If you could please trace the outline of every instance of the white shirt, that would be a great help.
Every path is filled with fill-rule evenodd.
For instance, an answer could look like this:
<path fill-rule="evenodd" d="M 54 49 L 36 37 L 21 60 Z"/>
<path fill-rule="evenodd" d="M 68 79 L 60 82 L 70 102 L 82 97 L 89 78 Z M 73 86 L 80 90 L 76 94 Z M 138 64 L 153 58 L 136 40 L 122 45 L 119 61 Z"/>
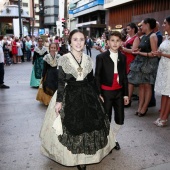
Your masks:
<path fill-rule="evenodd" d="M 117 67 L 118 59 L 118 53 L 119 52 L 115 53 L 110 50 L 109 49 L 110 53 L 110 57 L 114 63 L 114 73 L 118 73 Z M 117 81 L 119 84 L 119 74 L 117 77 Z M 128 96 L 124 96 L 124 98 L 128 98 Z"/>
<path fill-rule="evenodd" d="M 117 66 L 118 57 L 118 53 L 119 52 L 115 53 L 110 50 L 109 49 L 110 53 L 110 57 L 114 63 L 114 73 L 118 73 Z"/>

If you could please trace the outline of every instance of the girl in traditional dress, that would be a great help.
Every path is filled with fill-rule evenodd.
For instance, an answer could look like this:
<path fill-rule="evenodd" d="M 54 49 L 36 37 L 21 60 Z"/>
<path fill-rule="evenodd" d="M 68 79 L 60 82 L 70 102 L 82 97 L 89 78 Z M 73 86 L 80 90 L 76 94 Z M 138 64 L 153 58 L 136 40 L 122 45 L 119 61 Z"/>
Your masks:
<path fill-rule="evenodd" d="M 55 43 L 53 43 L 49 45 L 49 49 L 50 53 L 45 55 L 43 59 L 44 61 L 44 65 L 43 69 L 41 85 L 40 86 L 37 95 L 36 100 L 43 102 L 46 105 L 48 105 L 53 95 L 57 89 L 58 87 L 58 72 L 57 67 L 58 63 L 58 59 L 60 55 L 57 53 L 58 47 L 59 46 Z"/>
<path fill-rule="evenodd" d="M 42 38 L 39 38 L 38 41 L 38 47 L 35 48 L 33 58 L 33 67 L 31 76 L 30 85 L 32 87 L 39 87 L 41 78 L 42 77 L 43 63 L 43 57 L 47 54 L 47 50 L 46 49 L 43 45 L 43 41 Z"/>
<path fill-rule="evenodd" d="M 47 110 L 40 134 L 41 139 L 42 143 L 42 153 L 51 159 L 63 165 L 68 166 L 77 166 L 78 170 L 86 170 L 86 164 L 98 163 L 106 156 L 110 153 L 115 146 L 115 141 L 114 136 L 110 129 L 110 125 L 108 117 L 103 108 L 102 103 L 99 97 L 99 94 L 96 89 L 97 89 L 94 82 L 93 69 L 92 59 L 88 56 L 82 52 L 85 44 L 85 35 L 81 31 L 77 30 L 73 30 L 69 36 L 69 43 L 71 47 L 71 51 L 68 53 L 60 57 L 58 61 L 59 70 L 58 85 L 58 89 L 51 100 Z"/>

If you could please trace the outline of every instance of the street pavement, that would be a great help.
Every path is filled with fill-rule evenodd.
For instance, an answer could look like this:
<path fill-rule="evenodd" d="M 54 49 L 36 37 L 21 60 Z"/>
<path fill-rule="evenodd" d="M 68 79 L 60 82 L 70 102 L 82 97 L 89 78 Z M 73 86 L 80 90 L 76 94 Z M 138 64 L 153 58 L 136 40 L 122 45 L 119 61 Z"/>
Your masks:
<path fill-rule="evenodd" d="M 9 85 L 11 89 L 0 89 L 0 170 L 76 170 L 76 167 L 65 167 L 43 156 L 40 151 L 40 144 L 41 146 L 39 135 L 40 130 L 47 107 L 35 100 L 38 89 L 29 87 L 32 65 L 30 62 L 23 62 L 25 63 L 8 66 L 5 66 L 5 84 Z M 118 135 L 117 139 L 121 147 L 120 151 L 113 150 L 112 154 L 103 159 L 100 163 L 87 166 L 87 170 L 165 170 L 170 170 L 170 126 L 162 128 L 156 127 L 153 123 L 159 115 L 158 111 L 160 106 L 160 95 L 156 94 L 157 103 L 156 107 L 149 108 L 147 115 L 144 117 L 135 116 L 134 114 L 137 109 L 138 101 L 133 101 L 131 108 L 125 108 L 125 123 L 122 127 Z M 99 52 L 94 49 L 92 51 L 94 62 L 96 56 Z"/>

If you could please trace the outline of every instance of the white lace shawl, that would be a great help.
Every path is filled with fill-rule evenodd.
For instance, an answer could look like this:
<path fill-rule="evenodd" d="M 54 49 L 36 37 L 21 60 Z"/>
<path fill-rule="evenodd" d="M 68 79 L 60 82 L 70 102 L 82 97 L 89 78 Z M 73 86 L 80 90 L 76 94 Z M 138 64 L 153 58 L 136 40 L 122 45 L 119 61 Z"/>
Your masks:
<path fill-rule="evenodd" d="M 67 74 L 71 74 L 75 77 L 77 81 L 83 80 L 87 75 L 89 73 L 92 71 L 93 67 L 92 59 L 90 57 L 83 53 L 82 58 L 81 67 L 83 68 L 81 76 L 80 73 L 79 75 L 77 69 L 79 66 L 77 62 L 75 60 L 71 54 L 72 53 L 68 53 L 64 55 L 59 58 L 58 62 L 58 66 L 61 66 L 65 73 Z"/>
<path fill-rule="evenodd" d="M 55 53 L 54 59 L 51 55 L 52 54 L 46 54 L 43 59 L 45 61 L 51 66 L 54 67 L 58 65 L 58 60 L 60 56 L 58 53 Z"/>
<path fill-rule="evenodd" d="M 38 53 L 39 55 L 43 55 L 46 51 L 47 52 L 46 46 L 45 48 L 44 46 L 40 49 L 39 47 L 35 47 L 34 51 Z"/>

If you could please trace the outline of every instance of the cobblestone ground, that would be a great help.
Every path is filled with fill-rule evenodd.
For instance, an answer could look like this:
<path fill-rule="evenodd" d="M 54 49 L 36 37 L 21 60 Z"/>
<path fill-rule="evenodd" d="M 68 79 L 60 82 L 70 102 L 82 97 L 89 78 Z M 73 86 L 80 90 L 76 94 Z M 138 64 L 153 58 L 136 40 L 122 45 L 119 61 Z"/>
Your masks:
<path fill-rule="evenodd" d="M 31 62 L 23 62 L 25 63 L 8 66 L 5 66 L 5 84 L 10 85 L 10 89 L 0 89 L 0 170 L 76 170 L 76 167 L 66 167 L 58 164 L 41 155 L 40 150 L 40 143 L 39 134 L 41 126 L 45 113 L 47 107 L 35 100 L 37 89 L 29 87 L 29 84 L 32 67 Z M 163 128 L 159 128 L 154 125 L 153 122 L 159 115 L 158 111 L 160 106 L 160 96 L 156 93 L 157 102 L 157 106 L 149 109 L 148 114 L 144 117 L 138 117 L 134 115 L 137 108 L 138 101 L 133 101 L 131 107 L 125 109 L 125 123 L 121 130 L 117 138 L 121 147 L 121 151 L 115 151 L 115 150 L 98 164 L 87 166 L 87 170 L 139 170 L 143 169 L 154 170 L 169 170 L 170 164 L 170 126 Z M 95 62 L 95 56 L 99 53 L 95 50 L 92 50 L 93 55 L 93 59 Z"/>

